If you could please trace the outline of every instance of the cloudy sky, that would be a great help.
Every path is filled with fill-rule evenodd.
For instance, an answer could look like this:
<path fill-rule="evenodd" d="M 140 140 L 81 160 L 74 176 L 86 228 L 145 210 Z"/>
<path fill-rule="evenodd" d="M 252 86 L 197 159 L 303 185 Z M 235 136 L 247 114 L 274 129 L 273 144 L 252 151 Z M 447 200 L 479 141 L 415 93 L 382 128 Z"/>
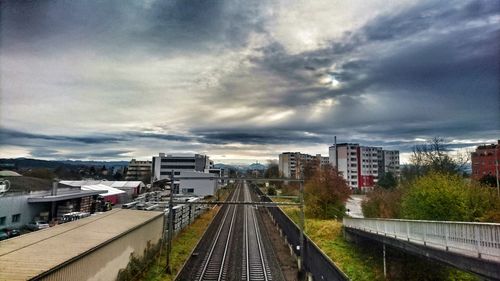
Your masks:
<path fill-rule="evenodd" d="M 297 151 L 326 154 L 335 134 L 340 142 L 355 142 L 408 152 L 414 144 L 436 136 L 443 137 L 457 148 L 492 142 L 500 137 L 500 1 L 378 1 L 295 1 L 291 0 L 275 1 L 193 1 L 189 0 L 167 1 L 0 1 L 0 157 L 30 157 L 46 159 L 147 159 L 159 152 L 176 153 L 206 153 L 218 161 L 228 163 L 262 161 L 273 158 L 281 151 Z"/>

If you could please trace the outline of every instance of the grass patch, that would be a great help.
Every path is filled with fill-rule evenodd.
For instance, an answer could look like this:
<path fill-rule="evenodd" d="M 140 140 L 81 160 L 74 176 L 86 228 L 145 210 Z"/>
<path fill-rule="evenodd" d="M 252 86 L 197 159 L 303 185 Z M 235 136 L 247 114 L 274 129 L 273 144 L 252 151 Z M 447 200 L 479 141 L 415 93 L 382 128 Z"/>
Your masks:
<path fill-rule="evenodd" d="M 182 266 L 189 257 L 192 251 L 216 214 L 219 207 L 212 209 L 210 209 L 206 212 L 198 217 L 193 223 L 184 229 L 173 239 L 172 244 L 171 264 L 172 268 L 172 274 L 165 274 L 166 256 L 165 249 L 162 250 L 159 261 L 154 262 L 150 268 L 146 271 L 144 275 L 140 280 L 151 281 L 169 281 L 174 279 L 176 274 L 180 271 Z"/>
<path fill-rule="evenodd" d="M 174 279 L 177 273 L 181 270 L 183 265 L 188 258 L 216 214 L 220 206 L 212 208 L 198 217 L 194 222 L 179 232 L 174 238 L 172 242 L 171 264 L 172 272 L 171 274 L 165 274 L 166 256 L 165 249 L 162 249 L 160 256 L 143 275 L 139 280 L 150 281 L 170 281 Z M 218 198 L 222 201 L 226 200 L 232 190 L 233 185 L 229 185 L 218 190 Z M 216 198 L 212 198 L 213 201 Z"/>
<path fill-rule="evenodd" d="M 306 234 L 318 245 L 324 253 L 332 259 L 339 268 L 347 274 L 350 279 L 354 281 L 375 280 L 385 280 L 383 274 L 382 254 L 381 249 L 373 244 L 356 244 L 346 241 L 343 236 L 342 229 L 342 223 L 335 220 L 326 220 L 306 218 L 305 225 Z M 445 280 L 456 281 L 461 280 L 474 281 L 479 279 L 471 274 L 457 269 L 440 265 L 432 262 L 424 261 L 419 258 L 409 255 L 405 255 L 397 250 L 387 250 L 393 255 L 388 260 L 388 280 Z M 284 211 L 294 222 L 298 224 L 300 217 L 300 212 L 298 207 L 281 207 Z M 393 259 L 398 257 L 410 264 L 405 267 L 400 265 Z M 440 276 L 436 278 L 431 278 L 435 272 L 434 277 Z"/>
<path fill-rule="evenodd" d="M 306 218 L 305 223 L 305 232 L 321 249 L 326 255 L 330 257 L 341 270 L 348 275 L 352 281 L 384 280 L 380 264 L 373 257 L 375 253 L 361 248 L 355 244 L 345 241 L 342 232 L 342 223 L 335 220 L 330 220 L 310 219 Z M 298 223 L 300 217 L 299 208 L 295 207 L 281 207 L 285 212 L 294 222 Z"/>

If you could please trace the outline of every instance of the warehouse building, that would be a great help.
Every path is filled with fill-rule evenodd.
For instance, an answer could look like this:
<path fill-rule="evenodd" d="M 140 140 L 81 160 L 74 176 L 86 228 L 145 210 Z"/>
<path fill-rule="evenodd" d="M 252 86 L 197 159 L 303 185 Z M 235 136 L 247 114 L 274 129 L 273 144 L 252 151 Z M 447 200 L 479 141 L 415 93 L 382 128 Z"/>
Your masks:
<path fill-rule="evenodd" d="M 107 191 L 99 190 L 83 190 L 79 187 L 75 187 L 59 183 L 44 179 L 20 176 L 4 176 L 3 179 L 9 182 L 10 187 L 8 191 L 2 194 L 0 198 L 0 229 L 5 227 L 20 228 L 34 220 L 48 221 L 55 221 L 60 219 L 64 214 L 77 211 L 91 213 L 95 211 L 95 202 L 98 196 Z"/>
<path fill-rule="evenodd" d="M 104 213 L 6 240 L 0 242 L 0 280 L 31 280 L 35 279 L 52 280 L 116 280 L 120 272 L 126 269 L 132 257 L 141 258 L 146 251 L 155 249 L 163 234 L 163 212 L 152 212 L 118 209 Z"/>
<path fill-rule="evenodd" d="M 122 195 L 119 196 L 119 203 L 124 203 L 129 201 L 136 196 L 142 192 L 146 185 L 141 181 L 118 181 L 96 180 L 81 180 L 79 181 L 60 181 L 61 184 L 77 187 L 96 185 L 104 185 L 121 190 L 126 192 L 126 196 Z"/>

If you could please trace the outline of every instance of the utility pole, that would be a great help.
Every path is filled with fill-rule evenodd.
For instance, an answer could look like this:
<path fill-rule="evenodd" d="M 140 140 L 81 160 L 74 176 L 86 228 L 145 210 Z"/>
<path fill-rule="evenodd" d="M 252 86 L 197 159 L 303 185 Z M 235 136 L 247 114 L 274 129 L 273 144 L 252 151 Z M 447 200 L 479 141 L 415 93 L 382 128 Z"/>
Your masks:
<path fill-rule="evenodd" d="M 174 174 L 174 170 L 172 170 L 171 173 L 170 178 L 171 182 L 170 187 L 169 208 L 168 219 L 167 245 L 166 262 L 166 266 L 165 271 L 170 274 L 171 272 L 171 264 L 170 259 L 172 246 L 173 226 L 173 195 L 175 191 Z"/>

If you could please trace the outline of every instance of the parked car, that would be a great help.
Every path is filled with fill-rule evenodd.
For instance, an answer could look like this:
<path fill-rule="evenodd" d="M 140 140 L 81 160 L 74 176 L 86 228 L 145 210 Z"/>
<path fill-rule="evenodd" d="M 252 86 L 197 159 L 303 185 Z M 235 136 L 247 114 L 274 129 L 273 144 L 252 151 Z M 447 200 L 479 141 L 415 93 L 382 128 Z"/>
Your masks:
<path fill-rule="evenodd" d="M 49 228 L 49 224 L 45 221 L 34 221 L 26 225 L 28 229 L 35 231 L 38 230 Z"/>
<path fill-rule="evenodd" d="M 4 230 L 0 230 L 0 241 L 3 240 L 8 239 L 9 237 L 8 233 Z"/>
<path fill-rule="evenodd" d="M 5 228 L 4 231 L 8 234 L 9 238 L 19 236 L 21 234 L 19 230 L 14 228 Z"/>

